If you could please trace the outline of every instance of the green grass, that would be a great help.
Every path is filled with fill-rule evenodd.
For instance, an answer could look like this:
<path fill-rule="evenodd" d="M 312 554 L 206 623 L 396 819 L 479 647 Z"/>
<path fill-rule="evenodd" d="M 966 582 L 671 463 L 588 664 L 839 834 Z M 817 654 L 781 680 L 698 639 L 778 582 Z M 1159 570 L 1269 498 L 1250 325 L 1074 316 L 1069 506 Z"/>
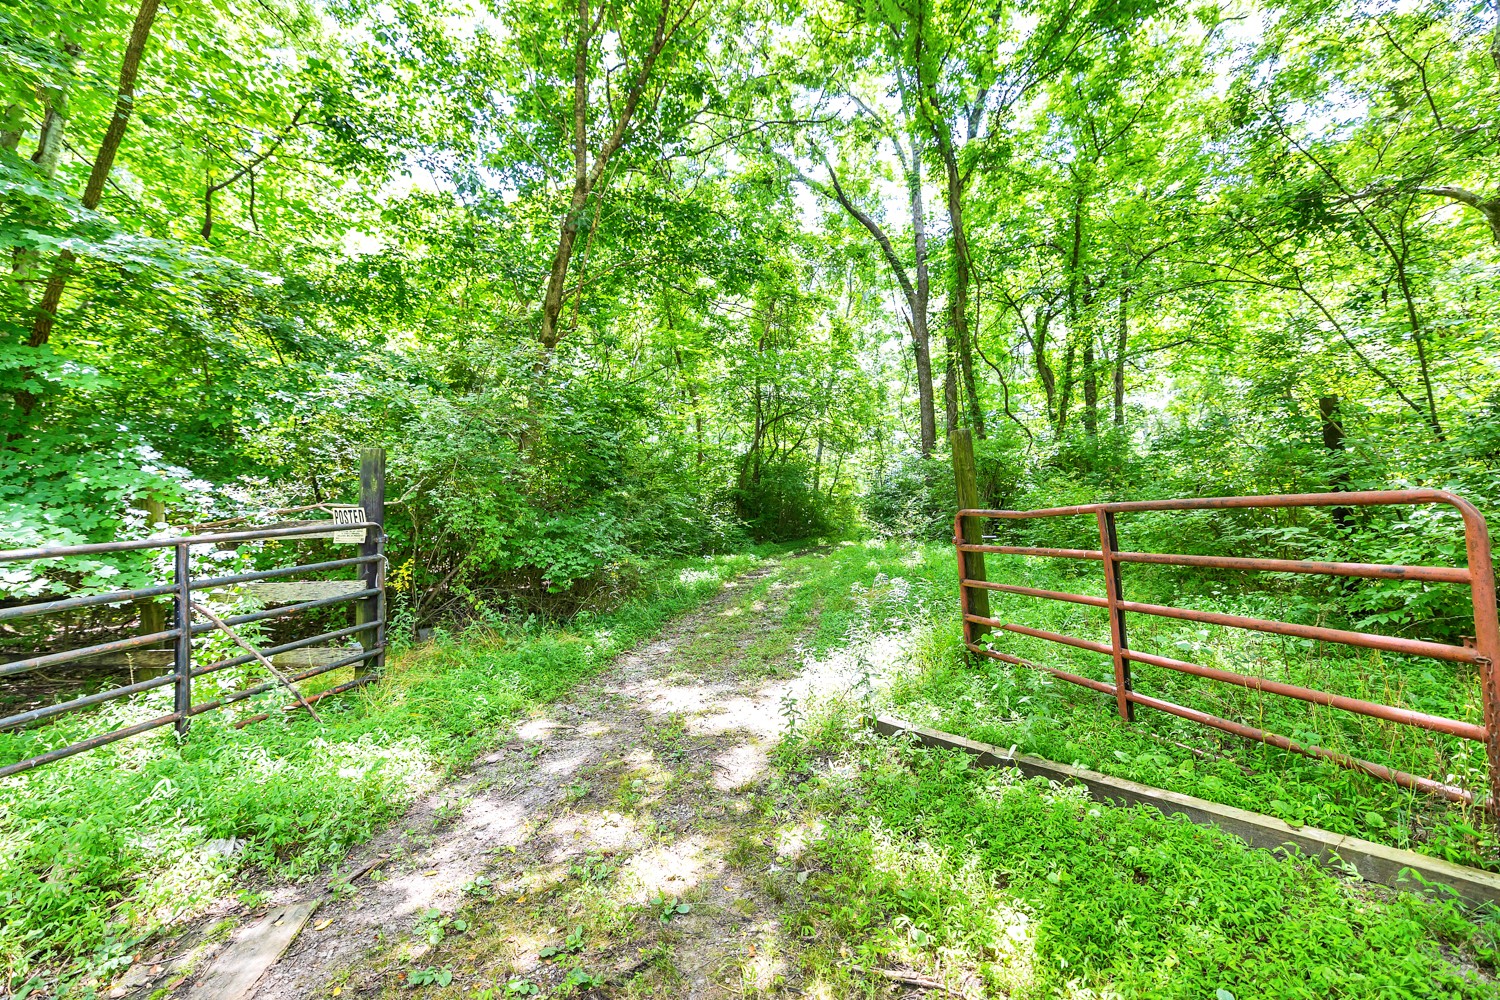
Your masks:
<path fill-rule="evenodd" d="M 1384 898 L 1308 862 L 1248 848 L 1231 836 L 1141 808 L 1125 809 L 1090 802 L 1079 792 L 976 768 L 968 755 L 875 738 L 855 728 L 847 708 L 788 740 L 778 756 L 784 768 L 807 766 L 808 757 L 825 754 L 844 762 L 800 787 L 794 810 L 822 817 L 825 835 L 811 849 L 806 901 L 787 915 L 788 933 L 801 939 L 805 996 L 874 996 L 872 969 L 913 969 L 957 987 L 980 980 L 988 995 L 1013 997 L 1308 998 L 1343 997 L 1495 997 L 1493 928 L 1473 926 L 1454 903 L 1399 893 Z"/>
<path fill-rule="evenodd" d="M 303 879 L 337 861 L 449 774 L 506 737 L 515 719 L 562 695 L 622 651 L 655 634 L 665 622 L 719 591 L 725 579 L 754 566 L 757 556 L 741 555 L 657 566 L 633 599 L 607 614 L 580 616 L 567 626 L 503 624 L 396 652 L 382 682 L 321 703 L 322 727 L 300 712 L 236 731 L 223 712 L 200 716 L 182 745 L 169 730 L 136 737 L 0 781 L 0 961 L 12 990 L 38 975 L 48 982 L 77 980 L 77 989 L 109 980 L 156 929 L 184 918 L 249 874 Z M 163 711 L 164 691 L 103 713 L 72 717 L 38 731 L 0 736 L 0 760 L 14 760 Z M 243 851 L 231 859 L 204 851 L 205 843 L 232 837 L 244 842 Z"/>

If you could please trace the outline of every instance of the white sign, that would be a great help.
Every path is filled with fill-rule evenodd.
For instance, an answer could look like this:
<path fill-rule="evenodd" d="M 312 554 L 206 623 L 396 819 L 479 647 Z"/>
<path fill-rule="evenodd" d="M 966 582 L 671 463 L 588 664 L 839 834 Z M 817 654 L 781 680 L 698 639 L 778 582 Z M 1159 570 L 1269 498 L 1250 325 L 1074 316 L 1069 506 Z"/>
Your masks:
<path fill-rule="evenodd" d="M 363 507 L 355 505 L 332 505 L 331 510 L 334 523 L 339 524 L 356 524 L 366 520 Z M 337 543 L 363 543 L 366 539 L 367 528 L 337 531 L 332 534 L 332 540 Z"/>

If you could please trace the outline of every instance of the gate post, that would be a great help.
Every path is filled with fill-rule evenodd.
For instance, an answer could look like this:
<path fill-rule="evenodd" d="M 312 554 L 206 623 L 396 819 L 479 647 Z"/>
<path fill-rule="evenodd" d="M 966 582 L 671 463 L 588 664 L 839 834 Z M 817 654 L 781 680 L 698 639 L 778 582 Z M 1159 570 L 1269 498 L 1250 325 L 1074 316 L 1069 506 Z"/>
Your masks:
<path fill-rule="evenodd" d="M 1122 600 L 1120 566 L 1116 556 L 1118 545 L 1114 514 L 1101 508 L 1097 513 L 1103 560 L 1106 596 L 1111 630 L 1111 647 L 1114 669 L 1117 706 L 1121 718 L 1128 722 L 1133 721 L 1134 703 L 1127 697 L 1131 689 L 1130 663 L 1125 654 L 1127 642 L 1124 614 L 1119 605 Z"/>
<path fill-rule="evenodd" d="M 950 441 L 956 488 L 958 510 L 981 508 L 977 486 L 977 471 L 971 432 L 966 428 L 957 428 L 950 433 Z M 963 580 L 986 581 L 984 553 L 959 551 L 960 587 L 961 599 L 965 614 L 973 614 L 980 617 L 990 617 L 988 589 L 965 587 Z M 982 528 L 976 519 L 959 517 L 955 524 L 955 546 L 962 543 L 975 544 L 982 542 Z M 964 621 L 964 634 L 968 642 L 990 632 L 990 626 Z"/>
<path fill-rule="evenodd" d="M 382 593 L 360 600 L 356 606 L 356 624 L 378 623 L 375 628 L 357 632 L 362 648 L 377 651 L 374 657 L 360 661 L 355 670 L 355 677 L 381 672 L 384 665 L 385 626 L 384 585 L 384 529 L 385 450 L 379 446 L 362 449 L 360 474 L 361 488 L 361 503 L 366 521 L 373 522 L 360 549 L 361 557 L 382 557 L 363 565 L 363 580 L 365 589 L 378 589 Z"/>
<path fill-rule="evenodd" d="M 175 726 L 178 735 L 185 735 L 189 725 L 189 713 L 192 706 L 191 683 L 192 621 L 192 599 L 189 545 L 181 543 L 174 546 L 175 611 L 178 631 L 174 652 L 175 683 L 174 688 L 174 711 L 178 716 Z"/>
<path fill-rule="evenodd" d="M 148 598 L 134 601 L 140 622 L 140 635 L 146 635 L 158 633 L 166 630 L 164 603 Z M 147 495 L 138 499 L 137 507 L 146 514 L 146 530 L 148 535 L 154 534 L 166 527 L 166 515 L 164 502 L 156 496 Z"/>
<path fill-rule="evenodd" d="M 1486 807 L 1492 815 L 1500 814 L 1500 681 L 1495 674 L 1500 668 L 1500 623 L 1497 619 L 1496 587 L 1490 536 L 1487 523 L 1477 509 L 1467 504 L 1458 507 L 1464 519 L 1466 548 L 1475 630 L 1475 645 L 1479 654 L 1478 663 L 1486 737 L 1486 745 L 1490 792 Z"/>

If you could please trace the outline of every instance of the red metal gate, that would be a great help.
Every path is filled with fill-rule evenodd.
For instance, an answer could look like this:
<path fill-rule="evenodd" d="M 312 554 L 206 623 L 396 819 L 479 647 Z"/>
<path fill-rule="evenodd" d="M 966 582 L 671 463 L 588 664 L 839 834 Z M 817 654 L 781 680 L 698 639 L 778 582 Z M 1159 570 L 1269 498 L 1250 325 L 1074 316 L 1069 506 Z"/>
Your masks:
<path fill-rule="evenodd" d="M 1302 745 L 1282 736 L 1133 691 L 1130 663 L 1149 664 L 1243 687 L 1485 743 L 1490 775 L 1490 808 L 1500 804 L 1500 695 L 1496 691 L 1495 664 L 1500 658 L 1500 639 L 1490 538 L 1486 521 L 1473 504 L 1449 492 L 1427 489 L 1103 503 L 1024 511 L 961 509 L 954 521 L 965 646 L 976 655 L 1035 669 L 1114 697 L 1121 717 L 1131 722 L 1135 704 L 1149 707 L 1247 738 L 1317 757 L 1408 787 L 1469 803 L 1473 798 L 1471 791 L 1315 746 Z M 1466 567 L 1412 566 L 1119 551 L 1114 516 L 1133 512 L 1329 506 L 1420 505 L 1445 503 L 1459 510 L 1465 526 Z M 1120 568 L 1123 563 L 1147 563 L 1223 569 L 1465 584 L 1471 589 L 1475 644 L 1465 646 L 1128 601 L 1122 594 Z M 1476 665 L 1481 683 L 1484 726 L 1205 666 L 1131 649 L 1127 640 L 1126 613 L 1146 614 Z M 991 591 L 1100 607 L 1108 610 L 1111 641 L 1107 644 L 1014 624 L 973 612 L 970 590 Z M 1104 571 L 1104 598 L 986 581 L 982 566 L 983 553 L 1101 561 Z M 984 544 L 971 521 L 966 535 L 964 518 L 1025 519 L 1093 515 L 1097 521 L 1101 548 L 1084 550 Z M 994 650 L 977 643 L 977 625 L 1046 640 L 1110 656 L 1114 667 L 1114 683 L 1091 679 Z"/>

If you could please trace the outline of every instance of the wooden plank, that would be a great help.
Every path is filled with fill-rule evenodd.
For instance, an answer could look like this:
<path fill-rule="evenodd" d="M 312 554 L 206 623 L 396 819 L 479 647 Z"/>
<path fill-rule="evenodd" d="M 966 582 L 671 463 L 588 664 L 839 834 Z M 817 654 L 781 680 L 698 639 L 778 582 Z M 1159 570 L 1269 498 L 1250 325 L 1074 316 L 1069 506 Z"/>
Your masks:
<path fill-rule="evenodd" d="M 289 604 L 350 595 L 367 588 L 362 580 L 334 580 L 330 581 L 258 581 L 236 585 L 233 590 L 267 605 Z"/>
<path fill-rule="evenodd" d="M 248 1000 L 259 982 L 285 951 L 320 904 L 320 898 L 274 908 L 256 923 L 237 935 L 187 993 L 188 1000 Z"/>
<path fill-rule="evenodd" d="M 1444 860 L 1306 826 L 1294 827 L 1277 818 L 1031 756 L 1012 754 L 1006 749 L 886 716 L 874 719 L 874 730 L 884 735 L 910 734 L 926 746 L 962 750 L 977 757 L 979 766 L 1013 768 L 1028 776 L 1084 785 L 1095 798 L 1124 806 L 1145 805 L 1158 809 L 1165 815 L 1180 815 L 1197 824 L 1215 826 L 1242 839 L 1252 847 L 1268 849 L 1291 848 L 1335 867 L 1353 866 L 1364 880 L 1418 893 L 1427 889 L 1414 877 L 1452 888 L 1465 903 L 1475 906 L 1500 902 L 1500 875 L 1451 863 Z"/>

